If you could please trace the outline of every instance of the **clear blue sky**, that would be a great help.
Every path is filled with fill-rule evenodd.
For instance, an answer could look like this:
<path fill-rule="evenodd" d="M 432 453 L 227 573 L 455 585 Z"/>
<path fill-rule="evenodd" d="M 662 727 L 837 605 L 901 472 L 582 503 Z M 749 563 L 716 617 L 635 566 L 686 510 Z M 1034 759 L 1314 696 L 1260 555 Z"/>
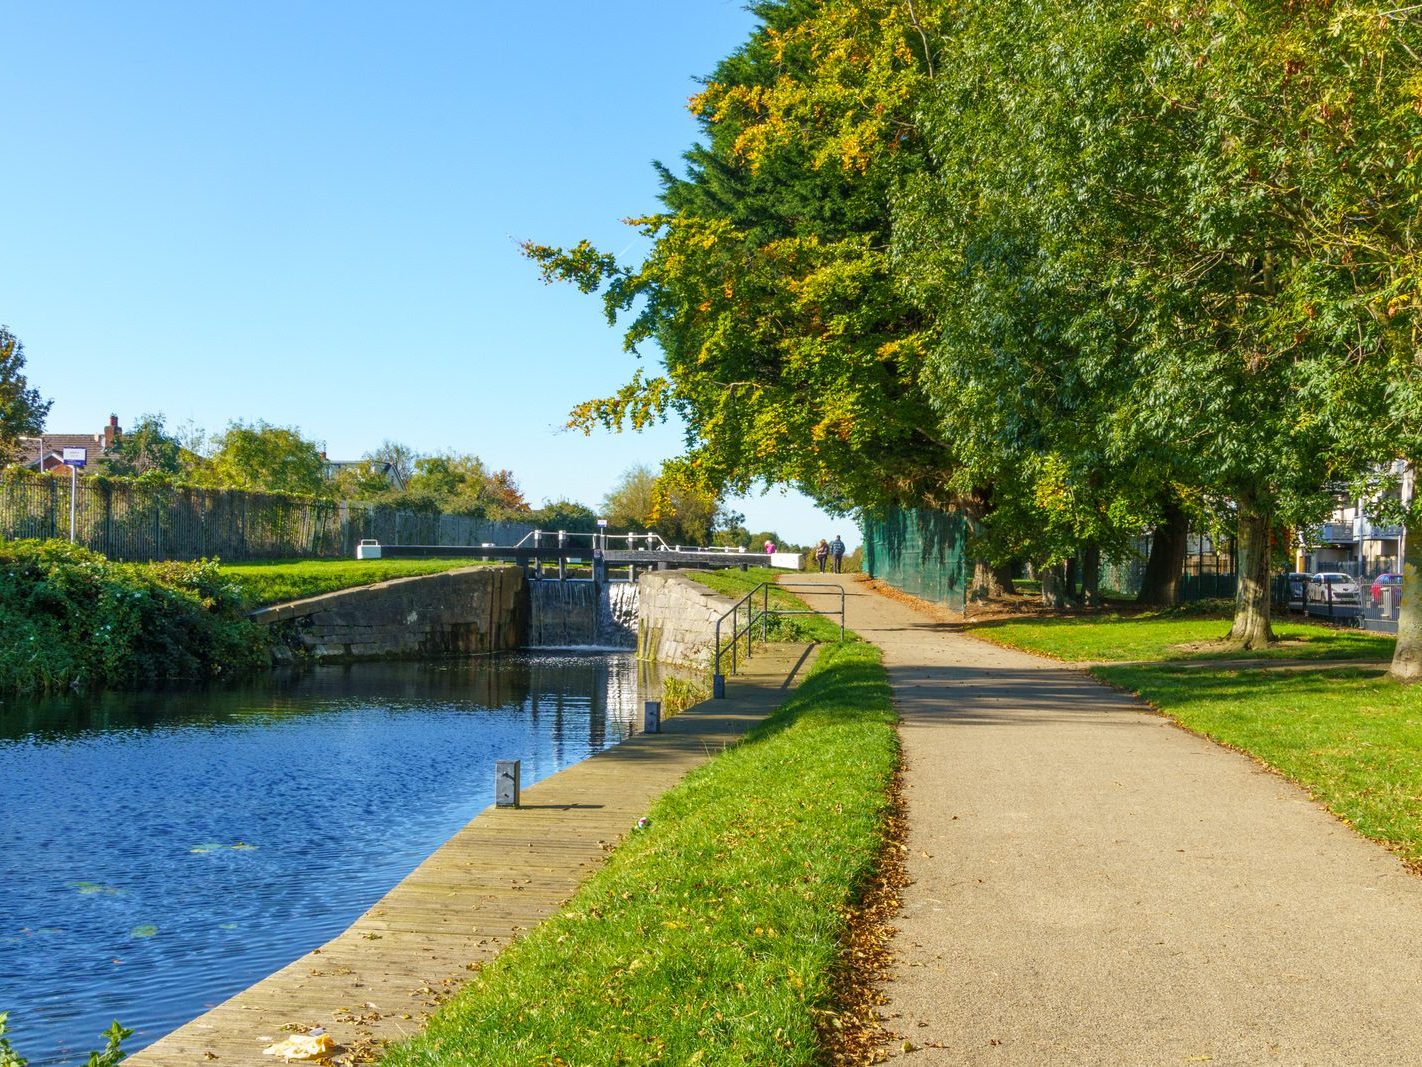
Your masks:
<path fill-rule="evenodd" d="M 587 438 L 559 429 L 573 403 L 612 391 L 636 369 L 592 297 L 542 284 L 516 247 L 525 238 L 556 245 L 587 237 L 611 252 L 637 252 L 636 234 L 619 220 L 655 209 L 654 158 L 675 166 L 698 132 L 684 106 L 701 76 L 748 36 L 754 22 L 737 0 L 553 0 L 539 5 L 467 3 L 138 3 L 7 4 L 1 7 L 0 140 L 6 162 L 1 174 L 0 317 L 26 344 L 29 380 L 54 402 L 47 428 L 55 433 L 96 431 L 113 411 L 125 425 L 147 411 L 218 432 L 234 419 L 297 426 L 337 458 L 354 458 L 390 437 L 426 453 L 452 448 L 514 471 L 531 503 L 566 496 L 596 506 L 620 473 L 635 462 L 655 463 L 681 450 L 681 428 Z M 852 521 L 826 518 L 800 497 L 773 492 L 738 503 L 749 524 L 803 542 L 838 533 L 858 544 Z"/>

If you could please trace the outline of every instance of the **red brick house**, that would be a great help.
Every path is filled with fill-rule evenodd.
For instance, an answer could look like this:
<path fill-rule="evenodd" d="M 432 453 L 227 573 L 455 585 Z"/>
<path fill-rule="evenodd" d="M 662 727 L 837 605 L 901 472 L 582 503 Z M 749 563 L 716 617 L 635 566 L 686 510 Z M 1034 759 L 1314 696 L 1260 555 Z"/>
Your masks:
<path fill-rule="evenodd" d="M 110 415 L 108 424 L 98 433 L 88 434 L 47 433 L 32 437 L 26 436 L 19 437 L 20 451 L 18 465 L 33 470 L 67 475 L 71 468 L 63 461 L 63 449 L 76 447 L 85 448 L 87 452 L 87 469 L 92 470 L 106 461 L 112 449 L 123 434 L 116 415 Z"/>

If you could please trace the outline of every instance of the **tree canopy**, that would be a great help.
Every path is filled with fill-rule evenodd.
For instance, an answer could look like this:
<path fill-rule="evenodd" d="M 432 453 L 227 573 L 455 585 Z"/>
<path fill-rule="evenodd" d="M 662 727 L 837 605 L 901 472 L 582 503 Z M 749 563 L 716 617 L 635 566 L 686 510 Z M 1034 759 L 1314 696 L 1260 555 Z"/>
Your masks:
<path fill-rule="evenodd" d="M 716 489 L 761 481 L 795 484 L 838 511 L 896 504 L 962 508 L 973 520 L 980 555 L 1052 562 L 1125 550 L 1144 528 L 1177 526 L 1185 514 L 1233 527 L 1241 570 L 1233 639 L 1247 647 L 1270 641 L 1267 577 L 1290 533 L 1323 519 L 1338 488 L 1398 458 L 1421 459 L 1416 224 L 1422 151 L 1422 8 L 1378 9 L 1347 0 L 1310 4 L 1098 0 L 1062 7 L 1026 0 L 764 0 L 752 38 L 719 64 L 691 105 L 703 133 L 679 176 L 662 166 L 662 212 L 633 221 L 653 242 L 641 263 L 623 264 L 584 243 L 568 249 L 526 246 L 545 274 L 598 292 L 632 352 L 654 342 L 666 369 L 637 371 L 626 388 L 573 410 L 574 426 L 638 426 L 674 411 L 687 421 L 689 450 L 669 471 Z"/>
<path fill-rule="evenodd" d="M 42 399 L 37 389 L 30 387 L 22 369 L 25 364 L 24 345 L 6 326 L 0 326 L 0 465 L 13 462 L 19 453 L 19 437 L 37 435 L 43 430 L 45 420 L 52 402 Z"/>

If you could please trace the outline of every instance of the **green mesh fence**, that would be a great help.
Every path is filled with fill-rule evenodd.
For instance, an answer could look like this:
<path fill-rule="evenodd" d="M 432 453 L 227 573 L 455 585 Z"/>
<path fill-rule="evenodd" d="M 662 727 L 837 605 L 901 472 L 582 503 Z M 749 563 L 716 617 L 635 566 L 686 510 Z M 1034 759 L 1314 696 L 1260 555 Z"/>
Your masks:
<path fill-rule="evenodd" d="M 863 523 L 865 569 L 871 576 L 912 595 L 962 611 L 966 605 L 970 566 L 963 558 L 968 525 L 961 514 L 921 509 L 896 509 L 880 517 L 866 518 Z"/>

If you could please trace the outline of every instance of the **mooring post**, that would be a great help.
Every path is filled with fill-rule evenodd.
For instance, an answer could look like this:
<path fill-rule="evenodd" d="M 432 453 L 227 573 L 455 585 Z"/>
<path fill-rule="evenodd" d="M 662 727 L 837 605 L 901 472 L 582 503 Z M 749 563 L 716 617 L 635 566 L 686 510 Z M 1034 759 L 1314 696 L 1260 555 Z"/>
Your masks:
<path fill-rule="evenodd" d="M 725 699 L 726 676 L 718 671 L 713 674 L 713 699 Z"/>
<path fill-rule="evenodd" d="M 518 808 L 520 804 L 521 782 L 521 760 L 498 760 L 496 764 L 496 806 Z"/>
<path fill-rule="evenodd" d="M 533 534 L 533 548 L 534 576 L 537 580 L 542 578 L 542 563 L 540 549 L 541 531 L 536 530 Z"/>
<path fill-rule="evenodd" d="M 659 733 L 661 729 L 661 702 L 649 700 L 644 703 L 644 715 L 643 732 L 648 733 Z"/>

